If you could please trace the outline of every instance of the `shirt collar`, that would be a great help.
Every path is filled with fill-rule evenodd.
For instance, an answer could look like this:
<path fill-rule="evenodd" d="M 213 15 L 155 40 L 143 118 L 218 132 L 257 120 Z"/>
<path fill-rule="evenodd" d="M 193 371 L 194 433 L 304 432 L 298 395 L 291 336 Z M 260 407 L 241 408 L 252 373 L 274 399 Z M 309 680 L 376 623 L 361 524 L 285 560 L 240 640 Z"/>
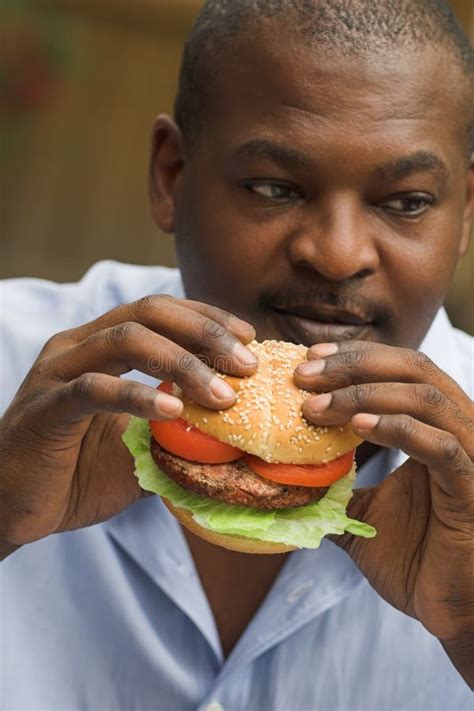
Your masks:
<path fill-rule="evenodd" d="M 105 524 L 106 530 L 111 537 L 149 576 L 176 605 L 191 619 L 207 640 L 217 659 L 221 661 L 223 656 L 219 637 L 213 615 L 201 584 L 190 552 L 178 521 L 168 511 L 159 497 L 146 497 Z"/>
<path fill-rule="evenodd" d="M 467 373 L 463 369 L 460 361 L 458 347 L 455 337 L 455 330 L 450 322 L 447 314 L 445 308 L 440 308 L 437 313 L 429 329 L 418 350 L 424 353 L 442 370 L 460 385 L 465 391 L 469 391 L 469 384 L 467 381 Z"/>

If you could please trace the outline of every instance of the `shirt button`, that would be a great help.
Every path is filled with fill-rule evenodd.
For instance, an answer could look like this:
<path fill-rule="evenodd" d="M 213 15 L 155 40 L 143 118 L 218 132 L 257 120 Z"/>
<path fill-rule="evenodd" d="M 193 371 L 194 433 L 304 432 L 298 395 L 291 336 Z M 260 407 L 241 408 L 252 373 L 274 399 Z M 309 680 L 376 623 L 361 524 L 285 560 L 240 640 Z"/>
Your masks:
<path fill-rule="evenodd" d="M 288 603 L 293 603 L 309 591 L 314 585 L 314 580 L 307 580 L 292 590 L 288 595 L 286 599 Z"/>
<path fill-rule="evenodd" d="M 219 701 L 215 700 L 212 700 L 204 709 L 204 711 L 224 711 L 224 708 Z"/>

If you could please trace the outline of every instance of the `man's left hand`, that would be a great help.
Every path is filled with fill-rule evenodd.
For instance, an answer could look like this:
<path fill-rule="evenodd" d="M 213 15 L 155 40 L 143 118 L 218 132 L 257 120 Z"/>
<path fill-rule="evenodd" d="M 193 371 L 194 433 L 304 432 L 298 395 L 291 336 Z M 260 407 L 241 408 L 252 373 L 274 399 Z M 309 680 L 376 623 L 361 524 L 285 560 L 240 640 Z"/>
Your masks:
<path fill-rule="evenodd" d="M 455 382 L 420 352 L 375 343 L 353 341 L 336 344 L 320 344 L 308 349 L 308 362 L 295 370 L 295 382 L 299 387 L 324 394 L 309 397 L 302 406 L 305 417 L 315 425 L 339 425 L 351 420 L 355 432 L 369 442 L 385 447 L 401 449 L 410 456 L 406 462 L 377 486 L 355 491 L 348 510 L 349 515 L 375 526 L 378 536 L 371 540 L 347 535 L 333 539 L 348 552 L 376 591 L 393 606 L 420 621 L 430 633 L 438 637 L 458 670 L 470 685 L 474 687 L 474 470 L 473 403 Z"/>

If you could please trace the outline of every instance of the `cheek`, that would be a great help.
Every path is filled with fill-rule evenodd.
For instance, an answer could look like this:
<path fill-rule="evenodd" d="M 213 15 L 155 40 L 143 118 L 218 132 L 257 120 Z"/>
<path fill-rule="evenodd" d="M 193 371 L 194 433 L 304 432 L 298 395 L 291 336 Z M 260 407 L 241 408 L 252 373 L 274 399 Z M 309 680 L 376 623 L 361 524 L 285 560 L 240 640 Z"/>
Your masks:
<path fill-rule="evenodd" d="M 424 229 L 424 233 L 410 239 L 401 239 L 386 246 L 382 253 L 382 270 L 385 287 L 385 294 L 389 293 L 395 316 L 390 326 L 398 333 L 390 334 L 390 340 L 416 348 L 420 343 L 438 309 L 444 301 L 455 270 L 458 258 L 457 253 L 459 240 L 448 232 L 453 229 L 453 221 L 442 231 L 431 229 Z"/>
<path fill-rule="evenodd" d="M 443 297 L 449 286 L 459 258 L 459 248 L 462 236 L 462 217 L 463 209 L 462 188 L 455 185 L 451 189 L 451 195 L 445 197 L 441 205 L 417 224 L 407 223 L 406 231 L 402 229 L 398 235 L 392 233 L 383 238 L 380 247 L 383 252 L 384 262 L 389 265 L 387 269 L 390 273 L 391 281 L 398 284 L 398 291 L 401 297 L 417 293 L 422 300 L 432 298 L 436 299 L 436 295 Z"/>
<path fill-rule="evenodd" d="M 416 276 L 420 278 L 421 283 L 429 284 L 432 292 L 438 292 L 444 296 L 450 285 L 459 259 L 459 251 L 462 234 L 462 226 L 460 220 L 450 219 L 445 219 L 439 224 L 440 229 L 429 229 L 419 249 L 419 258 L 416 264 Z"/>
<path fill-rule="evenodd" d="M 258 221 L 248 219 L 244 211 L 238 209 L 227 193 L 211 190 L 212 198 L 199 189 L 189 196 L 183 195 L 182 202 L 177 211 L 176 230 L 176 245 L 178 257 L 187 291 L 196 298 L 207 299 L 236 312 L 239 306 L 251 310 L 265 282 L 273 279 L 276 271 L 277 256 L 281 239 L 278 232 L 267 224 L 263 227 Z"/>
<path fill-rule="evenodd" d="M 189 297 L 217 304 L 235 313 L 242 309 L 248 311 L 253 308 L 262 285 L 262 280 L 270 276 L 267 266 L 268 254 L 271 249 L 272 240 L 267 233 L 263 240 L 257 225 L 248 223 L 240 214 L 229 206 L 229 201 L 216 195 L 212 200 L 198 200 L 194 197 L 186 203 L 186 208 L 178 211 L 179 217 L 176 221 L 176 249 L 186 291 Z"/>

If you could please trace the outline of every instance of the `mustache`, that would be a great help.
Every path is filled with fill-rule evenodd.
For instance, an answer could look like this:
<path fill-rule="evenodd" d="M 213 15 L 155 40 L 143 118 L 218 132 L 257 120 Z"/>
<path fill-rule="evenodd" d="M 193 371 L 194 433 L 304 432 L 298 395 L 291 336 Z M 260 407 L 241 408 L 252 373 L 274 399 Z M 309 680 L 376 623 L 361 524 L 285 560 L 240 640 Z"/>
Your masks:
<path fill-rule="evenodd" d="M 354 314 L 368 322 L 372 322 L 377 325 L 385 322 L 393 317 L 393 311 L 389 306 L 373 301 L 354 292 L 338 291 L 321 287 L 312 284 L 304 287 L 293 285 L 284 290 L 262 294 L 259 299 L 259 307 L 266 310 L 290 311 L 302 306 L 311 306 L 315 308 L 323 307 L 329 307 Z"/>

